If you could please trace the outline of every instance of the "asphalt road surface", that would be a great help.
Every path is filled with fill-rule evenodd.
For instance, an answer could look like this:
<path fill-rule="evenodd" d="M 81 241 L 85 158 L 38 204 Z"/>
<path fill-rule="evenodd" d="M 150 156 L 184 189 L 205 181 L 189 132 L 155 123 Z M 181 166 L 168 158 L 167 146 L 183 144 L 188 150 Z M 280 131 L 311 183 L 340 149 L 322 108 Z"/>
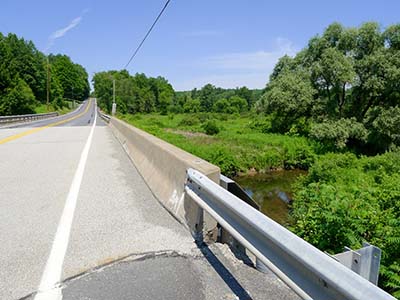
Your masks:
<path fill-rule="evenodd" d="M 223 265 L 218 257 L 206 248 L 196 246 L 187 230 L 167 213 L 157 201 L 106 124 L 97 115 L 95 99 L 89 99 L 75 112 L 52 119 L 17 125 L 0 131 L 0 299 L 33 299 L 37 300 L 74 299 L 288 299 L 296 298 L 284 285 L 271 275 L 262 275 L 258 287 L 254 283 L 260 273 L 246 266 L 246 271 L 240 271 L 238 266 L 227 261 Z M 232 275 L 235 271 L 242 280 L 238 280 Z M 252 293 L 246 290 L 248 286 L 253 288 Z"/>

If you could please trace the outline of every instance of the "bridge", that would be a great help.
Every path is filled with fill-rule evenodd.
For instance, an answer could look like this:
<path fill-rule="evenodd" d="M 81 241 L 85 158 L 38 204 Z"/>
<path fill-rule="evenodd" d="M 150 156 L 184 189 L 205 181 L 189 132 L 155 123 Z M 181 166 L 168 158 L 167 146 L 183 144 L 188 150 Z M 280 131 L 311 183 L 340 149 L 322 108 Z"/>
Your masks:
<path fill-rule="evenodd" d="M 95 99 L 88 99 L 73 113 L 25 122 L 2 125 L 0 132 L 0 299 L 270 299 L 394 299 L 370 282 L 287 231 L 220 186 L 219 168 L 114 118 L 99 114 Z M 225 231 L 225 241 L 248 250 L 235 252 L 226 244 L 212 242 L 220 239 Z M 263 272 L 256 270 L 256 265 L 262 266 Z"/>

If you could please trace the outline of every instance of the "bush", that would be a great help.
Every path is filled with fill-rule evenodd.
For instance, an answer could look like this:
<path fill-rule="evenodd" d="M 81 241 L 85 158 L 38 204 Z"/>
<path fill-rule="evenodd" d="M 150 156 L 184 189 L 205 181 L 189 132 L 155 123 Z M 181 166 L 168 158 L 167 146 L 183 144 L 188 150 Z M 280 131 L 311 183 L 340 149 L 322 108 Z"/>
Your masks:
<path fill-rule="evenodd" d="M 317 124 L 313 124 L 311 128 L 310 135 L 313 138 L 329 146 L 333 149 L 338 149 L 340 150 L 345 148 L 351 139 L 356 140 L 360 142 L 367 142 L 368 133 L 363 124 L 358 122 L 353 118 L 350 119 L 342 119 L 335 121 L 329 121 Z"/>
<path fill-rule="evenodd" d="M 199 99 L 192 99 L 194 100 L 189 100 L 185 103 L 183 107 L 183 111 L 186 113 L 196 113 L 200 111 L 201 103 Z"/>
<path fill-rule="evenodd" d="M 148 123 L 152 125 L 152 126 L 156 126 L 160 128 L 164 128 L 166 127 L 164 123 L 163 123 L 161 119 L 154 117 L 152 117 L 148 119 Z"/>
<path fill-rule="evenodd" d="M 296 186 L 292 213 L 294 224 L 292 229 L 301 237 L 323 250 L 333 253 L 341 252 L 345 245 L 354 249 L 360 248 L 364 240 L 382 249 L 381 274 L 379 285 L 395 295 L 400 293 L 400 267 L 400 204 L 400 173 L 400 152 L 393 152 L 378 156 L 357 158 L 354 154 L 328 154 L 319 157 L 315 164 L 311 167 L 307 176 L 299 180 Z"/>
<path fill-rule="evenodd" d="M 233 156 L 231 152 L 220 146 L 214 146 L 216 147 L 212 147 L 211 151 L 210 151 L 206 160 L 220 167 L 221 171 L 221 173 L 227 176 L 235 176 L 236 174 L 240 169 L 239 163 L 236 158 L 236 157 Z"/>
<path fill-rule="evenodd" d="M 197 117 L 193 116 L 185 116 L 178 124 L 178 126 L 194 126 L 199 124 L 200 122 L 200 121 Z"/>
<path fill-rule="evenodd" d="M 259 118 L 261 117 L 256 117 L 251 121 L 249 122 L 248 127 L 261 133 L 266 133 L 271 132 L 271 126 L 272 128 L 271 121 L 268 117 Z"/>
<path fill-rule="evenodd" d="M 205 121 L 210 119 L 210 114 L 208 113 L 203 112 L 201 113 L 196 114 L 196 115 L 200 121 L 202 123 L 206 122 Z"/>
<path fill-rule="evenodd" d="M 202 127 L 207 135 L 214 135 L 218 134 L 220 130 L 215 121 L 214 120 L 210 120 L 208 121 L 202 125 Z"/>
<path fill-rule="evenodd" d="M 31 89 L 27 83 L 23 79 L 18 79 L 14 87 L 5 90 L 5 95 L 2 97 L 0 97 L 0 115 L 25 114 L 34 113 L 34 108 L 37 103 L 34 95 Z M 0 95 L 1 96 L 1 93 L 4 91 L 1 91 Z"/>

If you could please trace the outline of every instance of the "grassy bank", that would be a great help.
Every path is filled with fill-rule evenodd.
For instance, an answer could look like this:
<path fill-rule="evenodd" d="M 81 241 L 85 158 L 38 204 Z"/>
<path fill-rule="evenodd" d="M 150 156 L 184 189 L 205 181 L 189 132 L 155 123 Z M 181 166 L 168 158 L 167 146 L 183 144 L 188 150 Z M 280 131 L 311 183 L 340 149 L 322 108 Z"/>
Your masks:
<path fill-rule="evenodd" d="M 121 119 L 191 153 L 219 166 L 224 174 L 231 176 L 241 172 L 252 170 L 261 172 L 273 169 L 294 168 L 309 169 L 315 158 L 317 146 L 306 138 L 264 133 L 256 125 L 257 123 L 251 115 L 244 116 L 220 114 L 203 114 L 181 114 L 164 116 L 157 114 L 121 115 Z M 206 134 L 210 129 L 210 124 L 218 129 L 211 134 Z"/>

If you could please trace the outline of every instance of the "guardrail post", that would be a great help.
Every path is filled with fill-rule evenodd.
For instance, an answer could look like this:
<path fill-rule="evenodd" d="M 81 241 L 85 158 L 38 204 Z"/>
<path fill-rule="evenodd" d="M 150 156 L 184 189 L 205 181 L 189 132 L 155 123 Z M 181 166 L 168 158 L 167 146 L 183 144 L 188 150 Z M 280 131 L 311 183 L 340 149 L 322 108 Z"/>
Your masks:
<path fill-rule="evenodd" d="M 194 235 L 195 239 L 198 243 L 202 243 L 204 238 L 203 239 L 204 217 L 204 213 L 203 209 L 199 207 L 197 211 L 196 222 L 195 220 L 194 229 Z"/>
<path fill-rule="evenodd" d="M 344 252 L 333 255 L 331 256 L 342 264 L 371 282 L 376 285 L 378 284 L 379 273 L 381 254 L 381 249 L 368 243 L 364 242 L 363 244 L 363 248 L 356 250 L 355 251 L 345 246 Z"/>

